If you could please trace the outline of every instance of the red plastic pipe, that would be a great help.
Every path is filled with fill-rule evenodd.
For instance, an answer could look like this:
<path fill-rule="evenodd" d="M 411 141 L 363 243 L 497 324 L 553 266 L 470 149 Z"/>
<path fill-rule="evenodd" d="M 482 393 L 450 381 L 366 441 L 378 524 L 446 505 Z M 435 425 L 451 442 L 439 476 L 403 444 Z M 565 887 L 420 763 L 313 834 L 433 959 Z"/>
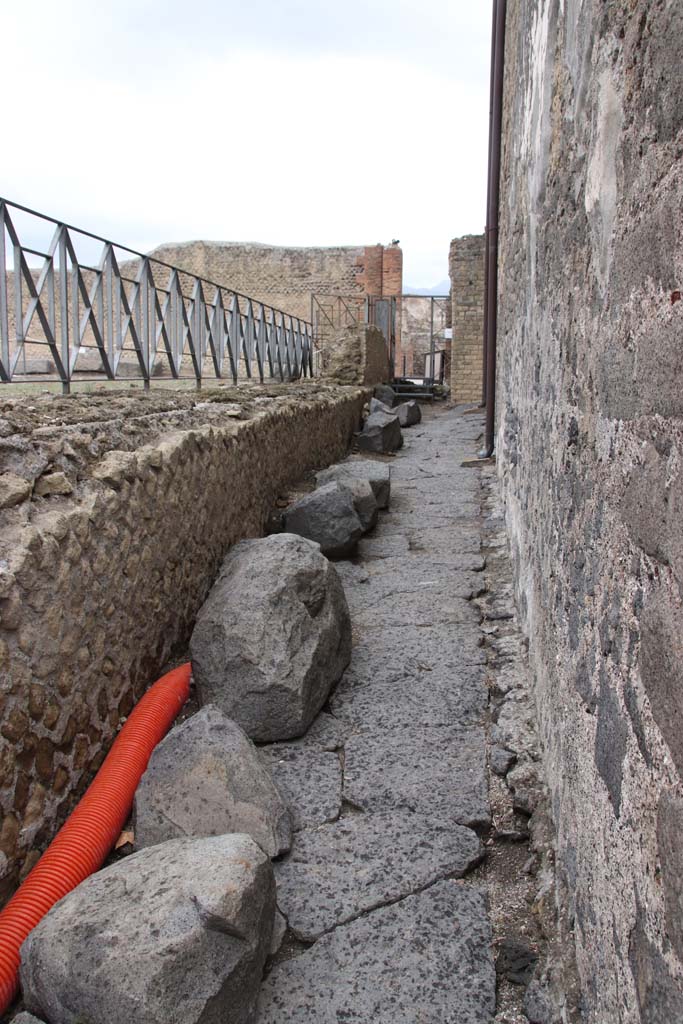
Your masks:
<path fill-rule="evenodd" d="M 0 1015 L 9 1007 L 18 990 L 19 949 L 27 936 L 54 904 L 100 867 L 119 835 L 129 815 L 136 789 L 154 748 L 165 735 L 188 697 L 191 668 L 189 662 L 163 676 L 147 691 L 130 714 L 90 787 L 44 854 L 0 914 Z"/>

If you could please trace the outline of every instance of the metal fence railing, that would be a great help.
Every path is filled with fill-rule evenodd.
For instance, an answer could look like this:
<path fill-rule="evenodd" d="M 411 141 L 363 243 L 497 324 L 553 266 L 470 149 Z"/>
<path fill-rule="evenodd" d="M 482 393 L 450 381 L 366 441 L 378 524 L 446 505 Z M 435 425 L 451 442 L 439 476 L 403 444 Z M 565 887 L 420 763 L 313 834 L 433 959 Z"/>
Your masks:
<path fill-rule="evenodd" d="M 147 388 L 153 378 L 190 379 L 199 385 L 209 378 L 290 380 L 314 374 L 314 352 L 312 324 L 204 278 L 0 198 L 0 383 L 26 381 L 38 375 L 42 381 L 57 380 L 67 392 L 75 379 L 141 380 Z M 34 241 L 36 224 L 50 232 L 42 246 Z M 77 246 L 88 249 L 88 256 L 79 258 Z M 22 228 L 29 239 L 19 240 Z"/>

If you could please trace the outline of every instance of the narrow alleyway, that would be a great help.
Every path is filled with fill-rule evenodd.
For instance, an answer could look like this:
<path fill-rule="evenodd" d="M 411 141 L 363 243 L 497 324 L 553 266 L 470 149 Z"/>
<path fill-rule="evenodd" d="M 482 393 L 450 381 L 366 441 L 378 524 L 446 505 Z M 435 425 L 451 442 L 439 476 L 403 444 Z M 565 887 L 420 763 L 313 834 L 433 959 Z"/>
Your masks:
<path fill-rule="evenodd" d="M 495 927 L 505 929 L 506 909 L 490 908 L 489 889 L 513 907 L 518 922 L 528 910 L 518 884 L 496 881 L 500 859 L 494 855 L 491 879 L 483 862 L 486 848 L 494 846 L 487 768 L 489 707 L 486 630 L 490 631 L 477 600 L 486 589 L 481 473 L 461 463 L 476 456 L 482 418 L 454 409 L 430 413 L 423 424 L 406 433 L 406 447 L 392 461 L 392 504 L 373 534 L 362 541 L 356 561 L 336 563 L 348 596 L 354 632 L 353 660 L 324 712 L 306 738 L 268 751 L 271 764 L 295 805 L 299 828 L 291 855 L 276 865 L 279 904 L 289 928 L 262 988 L 258 1024 L 353 1022 L 488 1024 L 494 1020 L 518 1022 L 522 995 L 502 998 L 511 1013 L 501 1017 L 501 985 L 496 1016 Z M 513 842 L 524 837 L 507 830 L 516 871 L 529 853 Z"/>

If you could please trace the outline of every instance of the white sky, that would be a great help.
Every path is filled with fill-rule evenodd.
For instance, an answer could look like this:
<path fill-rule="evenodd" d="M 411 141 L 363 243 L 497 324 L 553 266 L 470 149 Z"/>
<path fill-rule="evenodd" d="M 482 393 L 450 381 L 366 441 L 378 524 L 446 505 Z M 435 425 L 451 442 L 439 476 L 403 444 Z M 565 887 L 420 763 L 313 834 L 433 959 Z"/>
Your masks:
<path fill-rule="evenodd" d="M 404 284 L 430 287 L 446 277 L 450 237 L 484 231 L 490 28 L 490 4 L 484 0 L 159 0 L 6 0 L 0 19 L 5 89 L 0 195 L 145 252 L 161 242 L 195 239 L 246 240 L 295 245 L 371 244 L 399 238 L 404 252 Z"/>

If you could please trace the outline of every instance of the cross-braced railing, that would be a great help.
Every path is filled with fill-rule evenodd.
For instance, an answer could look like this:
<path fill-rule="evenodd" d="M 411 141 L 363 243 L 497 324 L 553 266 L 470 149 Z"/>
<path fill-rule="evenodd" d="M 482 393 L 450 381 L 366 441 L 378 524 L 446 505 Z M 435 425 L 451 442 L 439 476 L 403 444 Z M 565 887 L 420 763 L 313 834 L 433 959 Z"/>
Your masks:
<path fill-rule="evenodd" d="M 0 382 L 26 381 L 28 373 L 41 373 L 41 380 L 57 379 L 68 392 L 72 381 L 96 374 L 112 380 L 122 377 L 142 380 L 147 388 L 154 377 L 195 380 L 198 386 L 207 378 L 291 380 L 314 375 L 312 324 L 188 272 L 0 198 Z M 22 243 L 15 223 L 26 214 L 54 227 L 46 251 Z M 77 257 L 74 235 L 99 248 L 99 259 L 86 263 Z"/>

